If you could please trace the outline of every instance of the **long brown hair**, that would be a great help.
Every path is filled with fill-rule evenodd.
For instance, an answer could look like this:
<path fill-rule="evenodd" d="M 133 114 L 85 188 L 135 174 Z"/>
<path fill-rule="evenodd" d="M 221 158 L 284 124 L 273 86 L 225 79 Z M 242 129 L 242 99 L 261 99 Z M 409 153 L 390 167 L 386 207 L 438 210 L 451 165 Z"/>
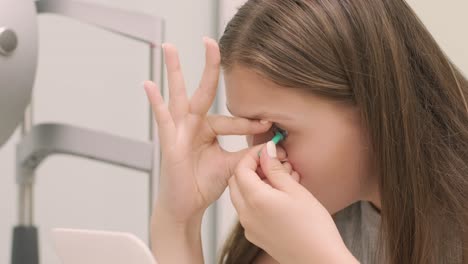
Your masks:
<path fill-rule="evenodd" d="M 258 73 L 279 85 L 293 89 L 303 89 L 332 100 L 355 104 L 360 110 L 364 126 L 368 131 L 371 143 L 373 159 L 378 169 L 382 221 L 380 237 L 384 238 L 380 249 L 387 253 L 380 263 L 461 263 L 454 256 L 453 252 L 462 253 L 468 221 L 468 99 L 468 81 L 440 48 L 427 29 L 404 0 L 249 0 L 238 11 L 227 27 L 220 41 L 222 68 L 227 72 L 236 64 Z M 243 227 L 238 222 L 221 253 L 219 262 L 228 264 L 251 263 L 261 250 L 245 239 Z"/>

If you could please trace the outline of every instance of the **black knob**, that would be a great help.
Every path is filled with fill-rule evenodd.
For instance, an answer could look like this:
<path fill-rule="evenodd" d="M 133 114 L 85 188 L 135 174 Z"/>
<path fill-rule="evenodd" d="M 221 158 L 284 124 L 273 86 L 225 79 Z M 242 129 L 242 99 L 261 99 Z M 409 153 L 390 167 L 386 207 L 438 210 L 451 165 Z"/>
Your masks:
<path fill-rule="evenodd" d="M 15 32 L 12 30 L 7 28 L 1 27 L 0 28 L 0 54 L 5 55 L 9 55 L 17 48 L 18 42 L 17 36 Z"/>

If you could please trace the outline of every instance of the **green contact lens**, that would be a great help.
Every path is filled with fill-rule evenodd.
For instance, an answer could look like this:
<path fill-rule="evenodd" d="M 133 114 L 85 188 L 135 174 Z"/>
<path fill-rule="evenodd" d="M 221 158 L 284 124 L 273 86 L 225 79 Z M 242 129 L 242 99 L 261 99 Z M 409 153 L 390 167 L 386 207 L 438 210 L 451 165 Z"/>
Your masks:
<path fill-rule="evenodd" d="M 277 131 L 271 141 L 272 141 L 276 144 L 277 144 L 286 137 L 285 136 L 283 133 L 282 133 L 278 131 Z"/>
<path fill-rule="evenodd" d="M 275 136 L 270 140 L 273 141 L 275 145 L 279 143 L 280 141 L 284 140 L 287 135 L 287 133 L 282 131 L 280 132 L 281 131 L 276 131 L 275 134 Z M 261 151 L 259 151 L 258 154 L 259 158 L 261 154 Z"/>

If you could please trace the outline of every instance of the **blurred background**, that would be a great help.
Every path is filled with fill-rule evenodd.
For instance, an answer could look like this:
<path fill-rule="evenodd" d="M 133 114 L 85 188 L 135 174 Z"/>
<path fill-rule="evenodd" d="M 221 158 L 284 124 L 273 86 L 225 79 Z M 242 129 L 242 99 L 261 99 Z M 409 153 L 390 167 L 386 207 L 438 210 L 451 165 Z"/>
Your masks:
<path fill-rule="evenodd" d="M 77 125 L 131 138 L 144 140 L 148 139 L 148 103 L 141 83 L 148 78 L 148 63 L 149 50 L 145 45 L 70 19 L 49 15 L 39 17 L 39 64 L 33 92 L 35 123 L 54 122 Z M 35 222 L 40 232 L 40 250 L 41 263 L 58 264 L 49 233 L 51 228 L 62 227 L 124 231 L 133 233 L 147 243 L 149 211 L 147 174 L 90 160 L 56 154 L 42 164 L 37 171 L 35 194 Z M 218 39 L 227 22 L 244 0 L 204 0 L 200 1 L 180 0 L 87 0 L 108 6 L 142 12 L 163 18 L 166 24 L 165 33 L 166 42 L 174 43 L 178 47 L 189 96 L 197 88 L 203 68 L 204 60 L 203 35 Z M 411 5 L 447 54 L 464 73 L 468 75 L 468 37 L 466 33 L 468 2 L 464 0 L 407 0 Z M 18 129 L 0 151 L 0 263 L 10 263 L 11 229 L 16 223 L 16 209 L 17 190 L 15 182 L 15 147 L 21 133 Z M 226 192 L 216 204 L 205 214 L 202 231 L 206 263 L 214 263 L 215 257 L 237 217 Z M 222 143 L 228 150 L 236 150 L 247 146 L 243 137 L 223 137 Z M 220 78 L 219 94 L 212 111 L 228 115 L 225 105 L 223 82 Z"/>

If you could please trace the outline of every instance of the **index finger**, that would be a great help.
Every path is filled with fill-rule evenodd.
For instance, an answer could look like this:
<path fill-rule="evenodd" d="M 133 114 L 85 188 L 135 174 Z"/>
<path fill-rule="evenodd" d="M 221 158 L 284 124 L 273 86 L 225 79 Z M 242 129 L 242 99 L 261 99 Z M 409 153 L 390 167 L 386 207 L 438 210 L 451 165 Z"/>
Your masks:
<path fill-rule="evenodd" d="M 215 40 L 208 38 L 203 39 L 205 45 L 206 53 L 205 62 L 205 66 L 201 81 L 198 88 L 195 92 L 190 102 L 190 112 L 195 114 L 202 115 L 206 114 L 209 110 L 214 99 L 216 94 L 218 84 L 220 69 L 220 54 L 219 47 Z"/>

